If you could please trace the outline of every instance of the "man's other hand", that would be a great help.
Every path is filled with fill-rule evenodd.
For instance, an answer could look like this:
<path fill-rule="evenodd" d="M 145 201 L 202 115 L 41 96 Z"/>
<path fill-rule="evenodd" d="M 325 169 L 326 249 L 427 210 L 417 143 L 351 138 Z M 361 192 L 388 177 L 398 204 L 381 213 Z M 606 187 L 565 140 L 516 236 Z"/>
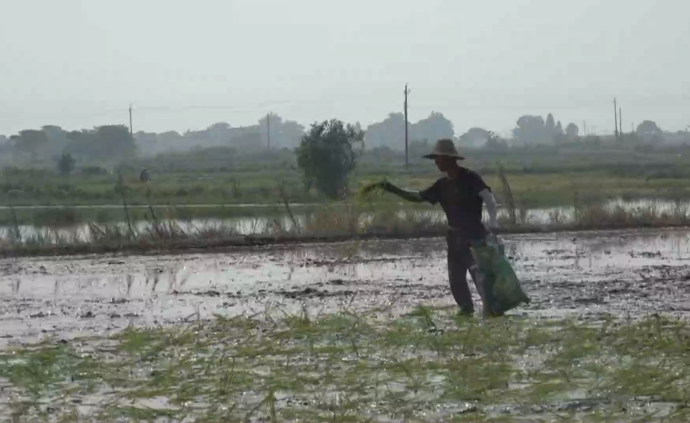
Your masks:
<path fill-rule="evenodd" d="M 380 190 L 389 191 L 391 186 L 390 182 L 383 180 L 385 181 L 376 182 L 368 185 L 363 188 L 362 191 L 363 194 L 368 194 L 372 192 Z"/>
<path fill-rule="evenodd" d="M 492 231 L 499 229 L 500 229 L 500 225 L 498 223 L 496 219 L 489 219 L 489 221 L 487 224 L 488 228 Z"/>

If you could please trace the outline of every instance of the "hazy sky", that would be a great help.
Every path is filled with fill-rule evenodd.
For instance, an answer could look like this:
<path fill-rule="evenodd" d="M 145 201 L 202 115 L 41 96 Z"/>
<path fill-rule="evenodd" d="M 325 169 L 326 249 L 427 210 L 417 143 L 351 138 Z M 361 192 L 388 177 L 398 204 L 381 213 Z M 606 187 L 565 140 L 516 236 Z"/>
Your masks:
<path fill-rule="evenodd" d="M 619 97 L 625 130 L 644 119 L 654 119 L 663 129 L 684 130 L 690 123 L 690 0 L 299 0 L 0 0 L 0 134 L 10 135 L 22 129 L 50 124 L 76 130 L 103 124 L 128 122 L 127 106 L 134 104 L 134 129 L 152 131 L 198 129 L 223 120 L 235 126 L 254 123 L 269 110 L 304 124 L 333 117 L 366 125 L 383 119 L 390 111 L 402 111 L 403 84 L 410 83 L 410 120 L 414 122 L 436 109 L 453 121 L 459 134 L 474 125 L 501 132 L 510 130 L 520 114 L 552 114 L 565 125 L 572 120 L 603 133 L 613 131 L 613 96 Z"/>

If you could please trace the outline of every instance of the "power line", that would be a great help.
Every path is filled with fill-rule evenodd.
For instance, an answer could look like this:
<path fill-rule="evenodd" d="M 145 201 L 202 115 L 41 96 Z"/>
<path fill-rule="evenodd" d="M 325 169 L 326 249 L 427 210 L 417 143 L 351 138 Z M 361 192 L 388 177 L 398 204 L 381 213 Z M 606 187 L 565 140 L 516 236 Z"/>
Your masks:
<path fill-rule="evenodd" d="M 536 109 L 547 110 L 573 110 L 585 108 L 600 108 L 603 104 L 599 101 L 587 101 L 585 102 L 571 102 L 567 104 L 542 103 L 506 105 L 497 104 L 439 103 L 432 104 L 418 103 L 412 106 L 408 105 L 408 110 L 422 110 L 426 109 L 444 112 L 451 110 L 476 110 L 497 111 L 514 110 L 527 111 Z M 320 99 L 310 99 L 312 100 L 288 101 L 272 101 L 237 104 L 233 105 L 189 105 L 185 106 L 141 105 L 136 106 L 139 112 L 181 112 L 193 110 L 240 111 L 250 112 L 268 108 L 275 108 L 308 105 L 334 105 L 343 104 L 342 100 Z M 11 118 L 19 116 L 85 116 L 92 117 L 118 114 L 127 109 L 118 107 L 100 110 L 76 111 L 72 108 L 68 111 L 28 112 L 23 110 L 11 111 L 2 111 L 2 118 Z M 648 96 L 628 100 L 629 103 L 633 102 L 639 106 L 654 107 L 676 107 L 680 104 L 687 104 L 690 100 L 690 95 L 658 96 Z M 391 104 L 387 99 L 367 101 L 367 104 L 384 106 Z"/>

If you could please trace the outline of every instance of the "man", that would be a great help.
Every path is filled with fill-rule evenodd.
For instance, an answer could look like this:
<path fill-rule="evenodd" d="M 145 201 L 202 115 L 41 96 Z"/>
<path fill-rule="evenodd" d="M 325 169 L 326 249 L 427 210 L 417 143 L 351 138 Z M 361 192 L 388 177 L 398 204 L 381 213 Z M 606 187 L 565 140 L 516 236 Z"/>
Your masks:
<path fill-rule="evenodd" d="M 428 202 L 433 205 L 440 203 L 446 214 L 449 227 L 447 238 L 448 250 L 448 269 L 451 292 L 463 315 L 471 315 L 475 312 L 466 276 L 468 269 L 484 303 L 484 316 L 492 315 L 486 304 L 485 295 L 482 291 L 483 284 L 478 280 L 477 265 L 470 249 L 470 244 L 484 241 L 489 234 L 482 222 L 482 205 L 486 204 L 489 217 L 488 227 L 493 229 L 498 227 L 496 219 L 496 202 L 490 188 L 477 173 L 459 165 L 458 161 L 465 159 L 458 154 L 452 139 L 440 139 L 436 144 L 432 152 L 423 158 L 433 159 L 437 167 L 445 176 L 439 179 L 429 188 L 420 192 L 401 189 L 386 181 L 377 184 L 373 187 L 379 187 L 406 200 L 414 202 Z"/>

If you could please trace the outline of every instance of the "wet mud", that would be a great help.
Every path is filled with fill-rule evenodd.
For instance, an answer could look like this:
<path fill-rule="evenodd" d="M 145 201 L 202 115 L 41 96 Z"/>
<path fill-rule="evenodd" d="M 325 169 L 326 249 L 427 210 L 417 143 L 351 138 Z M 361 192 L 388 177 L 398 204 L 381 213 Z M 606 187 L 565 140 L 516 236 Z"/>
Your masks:
<path fill-rule="evenodd" d="M 354 310 L 394 304 L 393 310 L 403 313 L 418 305 L 452 305 L 453 301 L 447 284 L 445 239 L 421 239 L 353 242 L 264 247 L 226 253 L 155 256 L 85 256 L 81 257 L 5 259 L 0 262 L 0 347 L 53 337 L 66 340 L 79 336 L 110 334 L 129 326 L 165 325 L 209 318 L 215 315 L 259 314 L 279 309 L 290 312 L 326 313 L 348 307 Z M 508 314 L 553 317 L 574 315 L 581 319 L 601 319 L 609 315 L 631 318 L 657 313 L 683 318 L 690 318 L 690 232 L 685 230 L 642 230 L 502 236 L 508 254 L 532 302 Z M 475 302 L 479 305 L 478 297 L 473 287 Z"/>

